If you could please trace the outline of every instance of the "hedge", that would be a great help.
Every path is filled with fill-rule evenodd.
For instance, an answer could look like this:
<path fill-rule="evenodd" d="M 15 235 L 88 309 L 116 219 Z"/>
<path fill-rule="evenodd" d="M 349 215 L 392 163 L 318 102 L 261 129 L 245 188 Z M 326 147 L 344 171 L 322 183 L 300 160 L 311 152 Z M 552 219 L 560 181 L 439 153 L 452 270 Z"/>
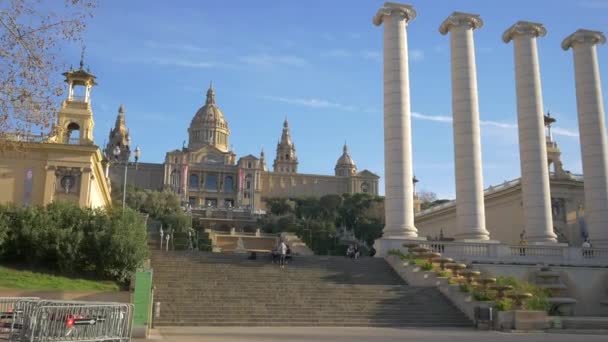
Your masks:
<path fill-rule="evenodd" d="M 146 227 L 140 214 L 128 208 L 124 212 L 120 209 L 82 209 L 71 203 L 54 202 L 45 207 L 20 207 L 9 205 L 0 205 L 0 259 L 10 262 L 62 273 L 92 276 L 103 279 L 110 279 L 126 283 L 137 267 L 141 266 L 148 253 L 146 242 Z"/>

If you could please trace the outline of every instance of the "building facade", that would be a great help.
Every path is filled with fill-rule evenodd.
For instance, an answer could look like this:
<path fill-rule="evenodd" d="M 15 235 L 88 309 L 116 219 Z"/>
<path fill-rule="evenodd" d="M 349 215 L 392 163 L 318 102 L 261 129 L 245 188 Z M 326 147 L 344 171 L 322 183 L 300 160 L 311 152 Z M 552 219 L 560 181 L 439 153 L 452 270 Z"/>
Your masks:
<path fill-rule="evenodd" d="M 265 209 L 263 198 L 277 197 L 322 196 L 328 194 L 336 194 L 364 192 L 378 195 L 378 176 L 367 170 L 358 171 L 346 145 L 335 166 L 334 175 L 325 175 L 303 174 L 298 172 L 298 160 L 288 121 L 284 121 L 280 138 L 277 144 L 272 170 L 268 169 L 265 153 L 262 149 L 260 156 L 248 155 L 238 158 L 230 146 L 230 128 L 224 114 L 216 103 L 215 91 L 211 85 L 206 94 L 205 104 L 196 112 L 188 129 L 188 144 L 168 152 L 163 164 L 140 163 L 137 168 L 129 166 L 127 183 L 143 188 L 159 190 L 163 189 L 177 192 L 192 208 L 204 208 L 245 209 L 251 212 Z M 120 108 L 116 122 L 115 128 L 111 130 L 106 151 L 111 151 L 120 144 L 124 144 L 128 131 L 126 124 L 124 108 Z M 116 182 L 123 182 L 124 173 L 122 169 L 111 167 L 111 178 Z"/>
<path fill-rule="evenodd" d="M 5 144 L 0 156 L 0 203 L 12 203 L 18 205 L 45 205 L 57 200 L 73 202 L 82 207 L 105 207 L 111 205 L 110 184 L 107 174 L 107 163 L 101 150 L 94 144 L 93 137 L 94 122 L 90 99 L 91 90 L 96 84 L 94 75 L 84 69 L 82 60 L 79 68 L 63 74 L 68 85 L 68 95 L 57 114 L 57 119 L 50 134 L 37 135 L 9 133 L 2 137 L 7 138 L 0 143 Z"/>

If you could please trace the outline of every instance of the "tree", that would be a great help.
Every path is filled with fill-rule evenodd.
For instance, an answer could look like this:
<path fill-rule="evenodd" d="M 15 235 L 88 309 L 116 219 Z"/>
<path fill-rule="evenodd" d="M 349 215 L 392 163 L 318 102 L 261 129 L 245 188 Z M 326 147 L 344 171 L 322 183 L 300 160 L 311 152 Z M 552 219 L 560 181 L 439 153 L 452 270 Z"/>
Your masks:
<path fill-rule="evenodd" d="M 436 200 L 437 200 L 437 196 L 434 192 L 426 191 L 422 190 L 417 193 L 417 196 L 421 203 L 430 203 Z"/>
<path fill-rule="evenodd" d="M 265 198 L 264 201 L 265 201 L 270 212 L 274 215 L 279 215 L 277 216 L 285 215 L 289 213 L 293 213 L 295 206 L 295 202 L 287 198 Z"/>
<path fill-rule="evenodd" d="M 17 133 L 29 133 L 33 130 L 48 128 L 53 122 L 57 106 L 56 101 L 63 91 L 62 79 L 58 77 L 65 66 L 60 62 L 59 54 L 64 43 L 80 41 L 85 27 L 86 19 L 92 15 L 92 10 L 96 4 L 96 0 L 63 0 L 64 6 L 59 6 L 59 1 L 53 2 L 37 0 L 7 0 L 0 2 L 0 60 L 2 64 L 0 71 L 0 135 L 10 131 Z"/>

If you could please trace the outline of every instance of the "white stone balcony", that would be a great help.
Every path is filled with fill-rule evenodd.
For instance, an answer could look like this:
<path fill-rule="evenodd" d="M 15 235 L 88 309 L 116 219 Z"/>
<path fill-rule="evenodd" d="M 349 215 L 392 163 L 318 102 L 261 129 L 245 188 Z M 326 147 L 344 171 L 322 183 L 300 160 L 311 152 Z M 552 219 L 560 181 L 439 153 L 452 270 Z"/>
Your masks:
<path fill-rule="evenodd" d="M 497 243 L 479 243 L 451 241 L 438 241 L 402 240 L 403 244 L 417 244 L 429 248 L 433 251 L 462 262 L 473 263 L 518 264 L 540 264 L 582 266 L 608 266 L 608 248 L 586 248 L 561 245 L 512 245 Z M 407 248 L 401 247 L 402 252 L 407 252 Z"/>

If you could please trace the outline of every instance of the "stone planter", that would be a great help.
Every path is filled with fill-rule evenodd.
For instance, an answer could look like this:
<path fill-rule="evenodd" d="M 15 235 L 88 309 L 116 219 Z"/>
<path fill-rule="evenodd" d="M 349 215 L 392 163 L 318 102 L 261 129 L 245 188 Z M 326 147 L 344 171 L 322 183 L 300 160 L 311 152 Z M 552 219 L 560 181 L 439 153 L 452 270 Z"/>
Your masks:
<path fill-rule="evenodd" d="M 497 330 L 519 330 L 523 331 L 544 330 L 549 328 L 549 321 L 545 311 L 519 310 L 513 310 L 511 311 L 500 311 L 496 312 L 494 323 L 494 328 Z"/>

